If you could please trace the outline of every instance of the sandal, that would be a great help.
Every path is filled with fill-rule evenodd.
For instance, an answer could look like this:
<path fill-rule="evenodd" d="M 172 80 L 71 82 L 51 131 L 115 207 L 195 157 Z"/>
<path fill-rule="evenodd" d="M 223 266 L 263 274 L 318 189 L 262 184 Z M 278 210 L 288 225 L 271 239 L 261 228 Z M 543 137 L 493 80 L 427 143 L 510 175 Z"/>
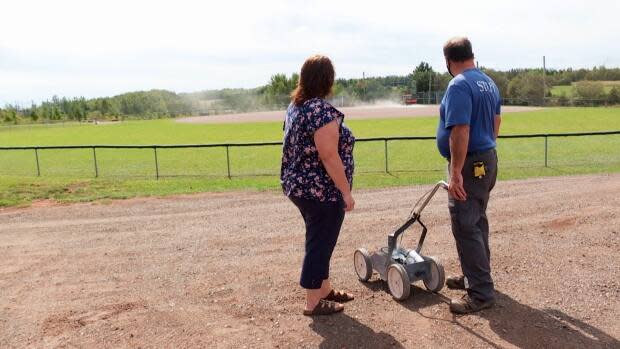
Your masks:
<path fill-rule="evenodd" d="M 323 299 L 340 303 L 343 303 L 348 302 L 354 300 L 354 296 L 344 291 L 335 291 L 333 288 L 328 295 L 324 298 Z"/>
<path fill-rule="evenodd" d="M 337 313 L 343 311 L 344 307 L 341 304 L 323 299 L 318 303 L 313 310 L 304 310 L 302 314 L 308 316 L 323 315 L 329 315 Z"/>

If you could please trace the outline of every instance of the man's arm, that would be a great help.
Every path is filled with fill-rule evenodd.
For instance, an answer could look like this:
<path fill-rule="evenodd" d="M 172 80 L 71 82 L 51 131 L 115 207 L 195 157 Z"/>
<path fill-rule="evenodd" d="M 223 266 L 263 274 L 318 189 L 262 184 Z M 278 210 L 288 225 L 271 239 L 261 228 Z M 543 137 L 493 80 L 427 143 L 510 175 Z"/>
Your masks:
<path fill-rule="evenodd" d="M 501 114 L 500 116 L 499 114 L 495 116 L 494 123 L 494 136 L 496 140 L 498 136 L 500 128 L 501 120 Z"/>
<path fill-rule="evenodd" d="M 450 161 L 450 173 L 449 194 L 454 198 L 461 201 L 466 200 L 467 195 L 463 186 L 463 181 L 462 172 L 468 148 L 469 138 L 469 132 L 470 128 L 469 125 L 456 125 L 452 127 L 449 140 L 451 160 Z"/>

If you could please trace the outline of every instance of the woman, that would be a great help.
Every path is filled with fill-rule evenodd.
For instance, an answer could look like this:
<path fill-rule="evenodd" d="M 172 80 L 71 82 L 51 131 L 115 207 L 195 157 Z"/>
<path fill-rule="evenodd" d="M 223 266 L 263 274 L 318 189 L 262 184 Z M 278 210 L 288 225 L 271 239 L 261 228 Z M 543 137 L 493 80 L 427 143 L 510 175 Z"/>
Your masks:
<path fill-rule="evenodd" d="M 342 311 L 344 307 L 341 303 L 353 300 L 353 296 L 343 291 L 334 291 L 329 280 L 329 264 L 346 211 L 351 211 L 355 204 L 351 191 L 353 168 L 353 148 L 355 140 L 351 132 L 343 123 L 344 115 L 325 100 L 331 93 L 334 81 L 334 69 L 330 59 L 324 56 L 316 55 L 307 59 L 302 67 L 298 85 L 291 95 L 292 101 L 287 110 L 285 123 L 281 175 L 281 182 L 284 192 L 300 211 L 305 223 L 306 230 L 305 253 L 300 280 L 300 284 L 306 291 L 306 304 L 303 315 L 327 315 Z"/>

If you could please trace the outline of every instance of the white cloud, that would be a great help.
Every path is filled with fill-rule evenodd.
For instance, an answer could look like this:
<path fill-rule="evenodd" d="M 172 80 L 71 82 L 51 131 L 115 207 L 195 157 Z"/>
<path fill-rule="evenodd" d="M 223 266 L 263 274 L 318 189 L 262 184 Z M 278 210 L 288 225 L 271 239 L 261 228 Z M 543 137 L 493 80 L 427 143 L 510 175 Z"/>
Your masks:
<path fill-rule="evenodd" d="M 223 1 L 74 1 L 68 0 L 46 1 L 20 0 L 3 3 L 3 18 L 0 24 L 0 103 L 46 99 L 53 95 L 86 96 L 108 95 L 137 89 L 164 88 L 183 91 L 225 87 L 249 87 L 264 84 L 273 73 L 297 71 L 306 56 L 318 51 L 330 55 L 335 63 L 339 77 L 360 77 L 363 71 L 371 75 L 404 74 L 422 60 L 430 62 L 436 69 L 444 71 L 441 47 L 446 38 L 456 35 L 468 35 L 472 40 L 477 57 L 484 66 L 503 68 L 540 66 L 542 55 L 546 55 L 550 67 L 607 65 L 620 66 L 620 49 L 617 44 L 620 27 L 615 17 L 620 11 L 620 5 L 614 1 L 592 1 L 573 4 L 563 1 L 448 1 L 438 2 L 390 1 L 241 1 L 235 0 Z"/>

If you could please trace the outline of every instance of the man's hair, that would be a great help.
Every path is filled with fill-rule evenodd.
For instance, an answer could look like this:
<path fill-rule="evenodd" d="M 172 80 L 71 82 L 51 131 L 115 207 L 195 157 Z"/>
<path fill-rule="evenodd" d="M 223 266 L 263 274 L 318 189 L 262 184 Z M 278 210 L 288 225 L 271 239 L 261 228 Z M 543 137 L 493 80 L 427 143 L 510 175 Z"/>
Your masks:
<path fill-rule="evenodd" d="M 296 88 L 291 94 L 291 99 L 294 104 L 298 106 L 302 104 L 306 101 L 313 98 L 324 98 L 331 93 L 335 76 L 334 68 L 331 61 L 328 57 L 320 55 L 315 55 L 306 59 L 301 69 L 300 77 Z"/>
<path fill-rule="evenodd" d="M 444 55 L 447 60 L 458 62 L 462 62 L 474 58 L 472 47 L 471 43 L 468 38 L 464 37 L 454 37 L 446 42 L 443 48 Z"/>

